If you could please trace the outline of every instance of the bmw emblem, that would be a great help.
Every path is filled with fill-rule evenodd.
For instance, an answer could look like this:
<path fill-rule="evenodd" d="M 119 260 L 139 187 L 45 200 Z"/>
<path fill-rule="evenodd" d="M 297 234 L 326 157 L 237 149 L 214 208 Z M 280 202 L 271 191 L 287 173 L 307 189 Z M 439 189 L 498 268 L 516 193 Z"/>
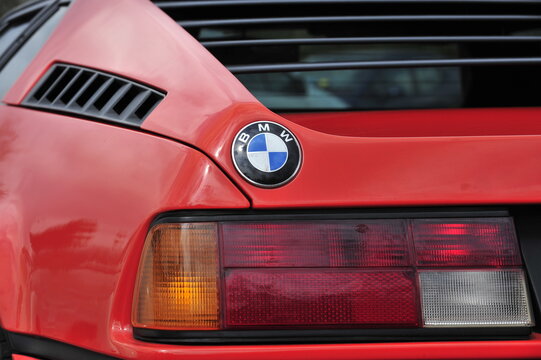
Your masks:
<path fill-rule="evenodd" d="M 257 186 L 270 188 L 284 185 L 296 175 L 300 167 L 302 154 L 299 143 L 291 131 L 279 124 L 268 121 L 258 121 L 250 124 L 241 129 L 236 136 L 232 145 L 232 156 L 234 164 L 239 173 L 248 181 Z"/>

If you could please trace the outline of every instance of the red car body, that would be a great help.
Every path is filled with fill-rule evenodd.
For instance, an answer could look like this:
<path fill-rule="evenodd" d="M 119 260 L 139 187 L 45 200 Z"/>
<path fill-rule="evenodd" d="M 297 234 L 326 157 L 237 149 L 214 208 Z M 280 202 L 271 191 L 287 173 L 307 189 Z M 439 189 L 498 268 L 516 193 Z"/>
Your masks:
<path fill-rule="evenodd" d="M 386 111 L 321 114 L 275 114 L 257 101 L 243 85 L 197 41 L 148 0 L 79 0 L 74 2 L 48 41 L 4 98 L 0 112 L 0 324 L 5 331 L 51 340 L 112 357 L 127 359 L 400 359 L 506 359 L 541 358 L 541 336 L 536 333 L 523 340 L 460 341 L 328 344 L 250 345 L 213 346 L 158 344 L 134 340 L 131 317 L 135 281 L 145 238 L 152 220 L 160 213 L 177 210 L 339 208 L 537 204 L 541 203 L 541 129 L 539 108 Z M 166 97 L 144 122 L 139 130 L 21 107 L 24 99 L 43 74 L 56 62 L 89 67 L 139 81 L 168 91 Z M 261 120 L 275 121 L 289 128 L 298 137 L 304 156 L 301 170 L 293 181 L 278 189 L 264 189 L 249 184 L 236 171 L 230 155 L 231 141 L 242 126 Z M 15 360 L 31 359 L 31 350 L 12 355 Z M 435 123 L 429 120 L 436 117 L 446 120 Z M 362 129 L 354 125 L 361 120 Z"/>

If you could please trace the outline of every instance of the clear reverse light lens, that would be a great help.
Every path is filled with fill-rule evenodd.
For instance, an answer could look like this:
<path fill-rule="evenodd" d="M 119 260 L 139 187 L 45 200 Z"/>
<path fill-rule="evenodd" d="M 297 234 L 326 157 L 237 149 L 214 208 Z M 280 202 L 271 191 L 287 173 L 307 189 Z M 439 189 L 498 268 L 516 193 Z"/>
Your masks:
<path fill-rule="evenodd" d="M 524 274 L 522 270 L 489 270 L 487 271 L 420 271 L 419 275 L 420 279 L 424 327 L 489 327 L 500 326 L 504 327 L 523 326 L 531 326 L 533 323 Z"/>

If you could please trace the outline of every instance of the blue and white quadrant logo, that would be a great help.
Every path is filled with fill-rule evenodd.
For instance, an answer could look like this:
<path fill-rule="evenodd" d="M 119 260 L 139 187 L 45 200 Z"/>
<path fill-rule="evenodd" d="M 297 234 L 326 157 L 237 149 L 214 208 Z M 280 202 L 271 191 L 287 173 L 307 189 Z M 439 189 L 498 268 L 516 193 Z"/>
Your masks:
<path fill-rule="evenodd" d="M 251 164 L 257 169 L 264 172 L 273 172 L 282 168 L 286 163 L 288 156 L 288 150 L 284 141 L 278 136 L 271 133 L 260 133 L 251 139 L 248 145 L 247 156 Z"/>
<path fill-rule="evenodd" d="M 246 180 L 255 185 L 268 188 L 281 186 L 287 183 L 294 178 L 300 168 L 302 155 L 300 146 L 295 136 L 288 129 L 281 125 L 273 122 L 264 121 L 260 121 L 249 124 L 239 131 L 235 137 L 232 146 L 232 154 L 233 162 L 237 170 Z"/>

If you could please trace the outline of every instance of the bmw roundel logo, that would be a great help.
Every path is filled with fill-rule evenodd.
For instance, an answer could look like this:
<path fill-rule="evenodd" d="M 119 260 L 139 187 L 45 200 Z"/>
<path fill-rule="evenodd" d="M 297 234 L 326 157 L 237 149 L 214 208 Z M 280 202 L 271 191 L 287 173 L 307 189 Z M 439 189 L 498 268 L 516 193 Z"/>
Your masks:
<path fill-rule="evenodd" d="M 249 124 L 239 131 L 234 140 L 232 146 L 232 157 L 236 168 L 243 177 L 250 182 L 255 185 L 263 187 L 277 187 L 283 185 L 292 179 L 299 170 L 302 156 L 300 146 L 297 140 L 290 130 L 279 124 L 268 121 L 260 121 Z"/>

